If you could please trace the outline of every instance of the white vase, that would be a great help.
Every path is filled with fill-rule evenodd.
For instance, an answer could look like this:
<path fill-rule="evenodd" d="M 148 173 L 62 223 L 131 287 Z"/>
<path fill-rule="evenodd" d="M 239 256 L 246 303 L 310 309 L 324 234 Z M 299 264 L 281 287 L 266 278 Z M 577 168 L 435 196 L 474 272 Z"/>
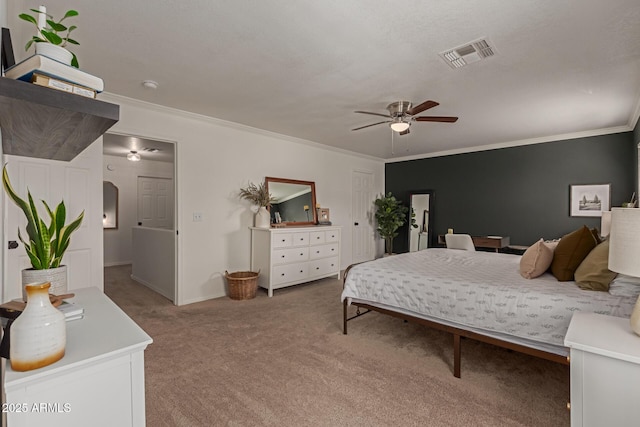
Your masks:
<path fill-rule="evenodd" d="M 10 358 L 11 366 L 14 371 L 28 371 L 49 365 L 61 359 L 65 355 L 66 337 L 66 322 L 64 314 L 52 305 L 49 298 L 49 282 L 35 283 L 26 285 L 27 297 L 27 304 L 25 309 L 13 322 L 10 329 Z"/>
<path fill-rule="evenodd" d="M 640 296 L 637 300 L 630 318 L 630 325 L 633 331 L 638 335 L 640 335 Z"/>
<path fill-rule="evenodd" d="M 22 270 L 23 300 L 26 300 L 27 297 L 25 289 L 25 285 L 31 283 L 36 283 L 49 282 L 51 285 L 49 292 L 56 295 L 61 295 L 67 292 L 67 265 L 63 265 L 58 267 L 43 270 L 27 269 Z"/>
<path fill-rule="evenodd" d="M 48 57 L 62 63 L 69 65 L 71 64 L 73 56 L 71 52 L 64 48 L 50 43 L 40 42 L 35 44 L 36 48 L 36 54 Z"/>
<path fill-rule="evenodd" d="M 258 210 L 255 215 L 254 220 L 254 226 L 258 228 L 270 228 L 270 214 L 266 207 L 262 206 Z"/>

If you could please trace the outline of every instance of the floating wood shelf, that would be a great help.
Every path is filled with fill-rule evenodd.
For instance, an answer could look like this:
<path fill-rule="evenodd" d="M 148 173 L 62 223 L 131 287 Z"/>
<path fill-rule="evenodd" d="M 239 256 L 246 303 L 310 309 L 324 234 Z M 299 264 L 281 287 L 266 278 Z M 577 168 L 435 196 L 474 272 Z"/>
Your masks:
<path fill-rule="evenodd" d="M 2 145 L 4 154 L 68 161 L 75 157 L 104 133 L 119 120 L 119 106 L 101 101 L 0 76 L 0 127 L 2 131 Z"/>

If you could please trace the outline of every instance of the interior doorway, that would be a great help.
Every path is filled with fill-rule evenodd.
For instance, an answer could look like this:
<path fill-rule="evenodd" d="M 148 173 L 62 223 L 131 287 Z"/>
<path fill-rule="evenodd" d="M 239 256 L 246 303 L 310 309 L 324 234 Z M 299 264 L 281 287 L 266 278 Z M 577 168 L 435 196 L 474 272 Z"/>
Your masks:
<path fill-rule="evenodd" d="M 108 133 L 103 136 L 103 179 L 117 188 L 117 227 L 105 227 L 103 231 L 105 283 L 109 280 L 109 267 L 126 266 L 130 268 L 130 277 L 137 282 L 142 284 L 164 296 L 175 304 L 178 300 L 177 272 L 176 181 L 175 142 L 163 141 L 122 134 Z"/>

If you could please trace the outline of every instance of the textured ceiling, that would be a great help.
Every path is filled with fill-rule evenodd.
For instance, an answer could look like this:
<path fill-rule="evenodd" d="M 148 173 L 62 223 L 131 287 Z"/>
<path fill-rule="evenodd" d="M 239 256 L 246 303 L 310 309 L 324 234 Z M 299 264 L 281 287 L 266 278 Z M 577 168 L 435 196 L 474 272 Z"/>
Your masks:
<path fill-rule="evenodd" d="M 627 130 L 635 124 L 640 96 L 640 2 L 636 0 L 594 0 L 552 1 L 548 0 L 424 1 L 349 0 L 299 1 L 188 1 L 113 0 L 102 2 L 48 0 L 45 6 L 56 15 L 73 6 L 79 11 L 75 36 L 82 44 L 74 48 L 83 69 L 104 79 L 106 91 L 385 159 L 402 158 L 517 143 L 552 140 L 560 136 L 575 136 Z M 457 124 L 413 123 L 410 135 L 393 137 L 386 123 L 355 132 L 350 129 L 379 121 L 377 117 L 353 113 L 362 110 L 384 113 L 386 105 L 399 99 L 420 103 L 428 98 L 441 104 L 424 114 L 460 116 Z M 498 52 L 496 56 L 453 70 L 438 56 L 440 52 L 483 37 L 490 39 Z M 33 30 L 28 24 L 15 18 L 19 12 L 38 6 L 39 2 L 11 0 L 8 6 L 8 22 L 18 58 L 28 55 L 21 49 Z M 156 91 L 145 89 L 140 83 L 147 78 L 160 83 Z"/>

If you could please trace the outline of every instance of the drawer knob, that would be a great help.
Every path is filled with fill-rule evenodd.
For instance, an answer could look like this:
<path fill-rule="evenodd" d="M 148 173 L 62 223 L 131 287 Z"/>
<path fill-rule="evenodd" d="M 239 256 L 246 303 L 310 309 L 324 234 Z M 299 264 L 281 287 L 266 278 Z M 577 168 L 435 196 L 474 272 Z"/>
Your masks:
<path fill-rule="evenodd" d="M 319 270 L 319 267 L 316 267 L 316 270 Z"/>
<path fill-rule="evenodd" d="M 300 273 L 303 273 L 303 270 L 300 270 Z"/>
<path fill-rule="evenodd" d="M 331 248 L 331 251 L 335 251 L 335 248 Z"/>
<path fill-rule="evenodd" d="M 283 277 L 286 275 L 283 273 L 281 273 L 281 276 Z"/>
<path fill-rule="evenodd" d="M 281 255 L 281 258 L 285 258 L 285 255 Z"/>
<path fill-rule="evenodd" d="M 304 254 L 305 253 L 300 253 L 300 256 L 303 256 Z"/>

